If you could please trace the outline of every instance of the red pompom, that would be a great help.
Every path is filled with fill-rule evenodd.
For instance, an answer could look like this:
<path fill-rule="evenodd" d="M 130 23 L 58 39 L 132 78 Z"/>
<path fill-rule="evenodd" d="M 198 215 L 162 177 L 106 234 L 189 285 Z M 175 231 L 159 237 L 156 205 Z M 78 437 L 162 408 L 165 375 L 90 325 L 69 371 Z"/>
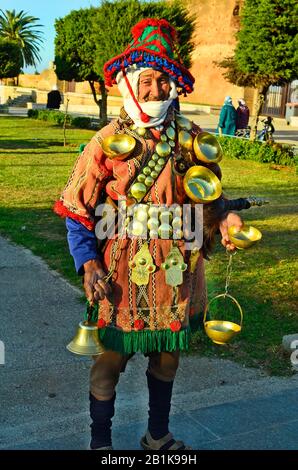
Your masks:
<path fill-rule="evenodd" d="M 177 33 L 173 26 L 170 25 L 167 20 L 163 19 L 150 18 L 146 18 L 137 23 L 131 30 L 134 40 L 135 41 L 139 40 L 140 36 L 144 33 L 145 28 L 152 26 L 154 28 L 164 28 L 169 31 L 168 32 L 173 40 L 175 40 L 176 39 Z M 164 36 L 164 34 L 162 31 L 161 35 Z"/>
<path fill-rule="evenodd" d="M 106 326 L 106 322 L 105 320 L 101 318 L 101 319 L 98 320 L 98 328 L 105 328 Z"/>
<path fill-rule="evenodd" d="M 150 117 L 146 114 L 147 113 L 141 112 L 140 117 L 142 121 L 142 122 L 147 123 L 150 121 Z"/>
<path fill-rule="evenodd" d="M 176 321 L 172 321 L 170 325 L 170 329 L 174 332 L 178 332 L 181 328 L 181 326 L 182 326 L 180 321 L 178 320 L 174 320 Z"/>
<path fill-rule="evenodd" d="M 134 328 L 138 330 L 142 330 L 144 327 L 144 321 L 141 319 L 137 319 L 139 320 L 135 320 L 134 323 Z"/>

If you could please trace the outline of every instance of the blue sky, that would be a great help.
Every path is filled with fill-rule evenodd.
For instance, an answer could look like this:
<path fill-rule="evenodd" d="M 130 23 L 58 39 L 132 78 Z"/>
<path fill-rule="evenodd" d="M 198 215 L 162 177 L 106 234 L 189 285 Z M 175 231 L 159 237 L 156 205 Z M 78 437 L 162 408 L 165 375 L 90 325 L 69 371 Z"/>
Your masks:
<path fill-rule="evenodd" d="M 54 60 L 54 43 L 55 33 L 54 22 L 56 18 L 62 17 L 69 13 L 72 10 L 76 10 L 82 8 L 87 8 L 91 6 L 100 6 L 100 0 L 0 0 L 0 8 L 3 10 L 11 10 L 15 9 L 17 12 L 23 10 L 33 16 L 40 18 L 40 24 L 45 25 L 42 29 L 44 32 L 44 43 L 40 50 L 42 61 L 38 64 L 37 69 L 39 72 L 48 67 L 49 61 Z M 34 73 L 35 69 L 31 67 L 25 69 L 25 72 L 30 73 Z"/>

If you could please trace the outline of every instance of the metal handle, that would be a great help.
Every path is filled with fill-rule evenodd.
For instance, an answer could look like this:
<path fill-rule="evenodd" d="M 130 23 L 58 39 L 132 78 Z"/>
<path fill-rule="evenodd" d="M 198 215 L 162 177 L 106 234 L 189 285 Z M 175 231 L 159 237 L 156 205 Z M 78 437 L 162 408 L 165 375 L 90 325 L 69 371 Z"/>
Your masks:
<path fill-rule="evenodd" d="M 243 312 L 241 307 L 238 301 L 233 297 L 229 294 L 223 293 L 225 294 L 220 294 L 212 298 L 210 302 L 208 303 L 207 304 L 204 311 L 203 323 L 205 324 L 206 322 L 206 318 L 208 309 L 214 300 L 215 300 L 222 297 L 227 297 L 229 298 L 235 303 L 239 310 L 241 319 L 240 326 L 242 329 L 243 317 Z"/>

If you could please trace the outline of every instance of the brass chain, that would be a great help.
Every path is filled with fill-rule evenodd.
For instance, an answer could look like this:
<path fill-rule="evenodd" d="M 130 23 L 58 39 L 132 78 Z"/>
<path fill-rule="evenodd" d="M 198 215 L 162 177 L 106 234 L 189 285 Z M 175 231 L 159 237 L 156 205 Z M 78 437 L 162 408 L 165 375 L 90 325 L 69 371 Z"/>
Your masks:
<path fill-rule="evenodd" d="M 227 255 L 229 256 L 229 259 L 226 272 L 226 276 L 225 291 L 225 295 L 229 294 L 228 293 L 228 290 L 230 283 L 232 272 L 232 264 L 233 256 L 238 252 L 232 252 L 232 253 L 227 251 Z"/>

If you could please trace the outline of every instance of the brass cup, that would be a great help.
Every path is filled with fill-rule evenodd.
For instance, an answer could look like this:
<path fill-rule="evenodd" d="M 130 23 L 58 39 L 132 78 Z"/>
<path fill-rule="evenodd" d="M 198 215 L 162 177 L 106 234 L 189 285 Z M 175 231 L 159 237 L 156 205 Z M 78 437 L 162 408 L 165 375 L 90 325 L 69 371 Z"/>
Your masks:
<path fill-rule="evenodd" d="M 241 332 L 243 320 L 243 312 L 241 306 L 235 298 L 228 294 L 220 294 L 213 298 L 208 305 L 206 305 L 204 313 L 204 325 L 205 331 L 207 335 L 214 343 L 222 345 L 228 343 L 234 337 Z M 220 320 L 210 320 L 206 321 L 206 317 L 208 310 L 213 302 L 217 299 L 222 297 L 226 297 L 230 298 L 237 307 L 240 313 L 241 319 L 240 324 L 235 323 L 230 321 Z"/>
<path fill-rule="evenodd" d="M 105 138 L 102 143 L 102 148 L 105 155 L 110 159 L 122 160 L 131 154 L 134 149 L 136 144 L 136 140 L 132 136 L 124 134 L 115 134 L 117 135 L 112 135 Z"/>
<path fill-rule="evenodd" d="M 222 160 L 223 154 L 222 148 L 220 144 L 215 136 L 207 132 L 202 132 L 195 137 L 193 145 L 194 152 L 198 160 L 208 163 L 216 163 Z"/>
<path fill-rule="evenodd" d="M 191 151 L 193 147 L 193 139 L 190 133 L 186 131 L 182 130 L 181 130 L 178 135 L 179 144 L 184 148 L 189 151 Z"/>
<path fill-rule="evenodd" d="M 222 192 L 222 188 L 220 180 L 217 177 L 212 171 L 202 166 L 192 166 L 186 173 L 183 179 L 183 183 L 186 194 L 196 203 L 209 203 L 219 198 Z"/>
<path fill-rule="evenodd" d="M 228 227 L 228 234 L 231 241 L 238 249 L 245 249 L 250 247 L 262 238 L 262 234 L 259 230 L 252 226 L 248 226 L 244 225 L 240 231 L 234 226 Z"/>

